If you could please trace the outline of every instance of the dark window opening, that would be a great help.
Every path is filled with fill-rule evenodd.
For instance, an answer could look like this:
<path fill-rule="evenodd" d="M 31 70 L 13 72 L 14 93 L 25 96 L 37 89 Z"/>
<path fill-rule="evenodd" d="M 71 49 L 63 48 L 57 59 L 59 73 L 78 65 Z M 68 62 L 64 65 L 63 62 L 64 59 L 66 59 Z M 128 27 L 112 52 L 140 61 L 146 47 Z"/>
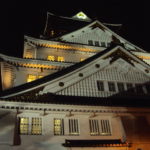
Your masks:
<path fill-rule="evenodd" d="M 93 42 L 94 41 L 90 40 L 88 42 L 89 45 L 93 46 Z"/>
<path fill-rule="evenodd" d="M 112 82 L 108 82 L 109 91 L 114 92 L 116 91 L 115 84 Z"/>
<path fill-rule="evenodd" d="M 133 85 L 134 84 L 128 83 L 127 84 L 127 91 L 131 93 L 134 93 L 135 91 Z"/>
<path fill-rule="evenodd" d="M 145 86 L 148 94 L 149 92 L 150 94 L 150 84 L 146 84 L 146 86 Z"/>
<path fill-rule="evenodd" d="M 99 91 L 104 91 L 104 83 L 101 81 L 97 81 L 98 92 Z"/>
<path fill-rule="evenodd" d="M 119 93 L 120 92 L 121 92 L 125 90 L 124 88 L 124 84 L 122 83 L 117 83 Z"/>
<path fill-rule="evenodd" d="M 98 41 L 95 41 L 95 46 L 100 46 Z"/>
<path fill-rule="evenodd" d="M 111 45 L 111 43 L 107 43 L 107 47 L 110 47 Z"/>
<path fill-rule="evenodd" d="M 106 46 L 105 42 L 101 42 L 101 46 L 103 47 L 107 47 Z"/>
<path fill-rule="evenodd" d="M 136 93 L 141 93 L 139 94 L 144 93 L 143 88 L 141 84 L 137 84 L 135 85 L 136 89 Z"/>

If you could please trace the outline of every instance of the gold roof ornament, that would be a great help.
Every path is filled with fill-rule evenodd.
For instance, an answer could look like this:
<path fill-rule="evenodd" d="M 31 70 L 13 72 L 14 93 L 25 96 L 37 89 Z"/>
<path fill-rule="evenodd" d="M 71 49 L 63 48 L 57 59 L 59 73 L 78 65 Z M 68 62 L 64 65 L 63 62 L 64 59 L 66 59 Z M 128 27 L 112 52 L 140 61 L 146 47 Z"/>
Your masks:
<path fill-rule="evenodd" d="M 82 20 L 89 21 L 89 22 L 92 21 L 85 13 L 81 11 L 82 12 L 79 12 L 75 15 L 71 18 Z"/>

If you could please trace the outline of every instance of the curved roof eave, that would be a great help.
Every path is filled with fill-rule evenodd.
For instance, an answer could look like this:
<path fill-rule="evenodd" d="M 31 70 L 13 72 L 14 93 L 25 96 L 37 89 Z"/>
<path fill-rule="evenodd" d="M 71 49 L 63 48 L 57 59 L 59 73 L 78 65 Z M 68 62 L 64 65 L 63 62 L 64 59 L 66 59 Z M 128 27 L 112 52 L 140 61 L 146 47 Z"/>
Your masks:
<path fill-rule="evenodd" d="M 7 90 L 2 93 L 1 98 L 5 98 L 10 97 L 21 94 L 43 87 L 50 82 L 63 76 L 64 75 L 68 74 L 90 63 L 96 59 L 98 59 L 98 58 L 108 54 L 113 50 L 117 50 L 119 48 L 123 50 L 124 50 L 124 52 L 133 57 L 133 59 L 137 59 L 135 60 L 141 63 L 141 64 L 147 68 L 150 68 L 150 65 L 147 64 L 143 61 L 134 55 L 130 52 L 125 50 L 125 49 L 118 45 L 112 45 L 112 46 L 105 50 L 100 52 L 89 58 L 83 61 L 71 66 L 67 68 L 57 72 L 49 75 L 40 79 L 36 80 L 32 82 L 27 83 L 14 88 L 10 89 Z"/>
<path fill-rule="evenodd" d="M 101 56 L 117 46 L 116 45 L 111 47 L 110 47 L 107 49 L 94 55 L 91 57 L 81 62 L 77 63 L 76 64 L 59 71 L 44 77 L 39 79 L 32 82 L 26 83 L 22 85 L 15 87 L 12 88 L 4 91 L 3 92 L 0 97 L 4 98 L 6 97 L 10 97 L 14 94 L 16 95 L 20 93 L 25 93 L 32 90 L 36 89 L 38 86 L 38 88 L 44 86 L 44 84 L 57 78 L 61 76 L 69 73 L 89 63 L 95 59 Z"/>

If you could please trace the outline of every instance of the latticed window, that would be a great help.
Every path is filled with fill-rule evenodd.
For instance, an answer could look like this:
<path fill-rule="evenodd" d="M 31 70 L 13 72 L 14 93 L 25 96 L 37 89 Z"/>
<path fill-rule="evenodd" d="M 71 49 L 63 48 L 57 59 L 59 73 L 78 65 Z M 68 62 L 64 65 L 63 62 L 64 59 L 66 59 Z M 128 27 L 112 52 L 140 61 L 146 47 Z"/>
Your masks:
<path fill-rule="evenodd" d="M 112 82 L 108 82 L 109 91 L 115 92 L 116 90 L 115 85 L 116 84 Z"/>
<path fill-rule="evenodd" d="M 35 135 L 39 135 L 42 134 L 42 119 L 40 118 L 32 118 L 32 123 L 31 130 L 31 134 Z"/>
<path fill-rule="evenodd" d="M 110 124 L 109 120 L 100 120 L 100 134 L 103 135 L 111 135 L 111 131 Z"/>
<path fill-rule="evenodd" d="M 117 83 L 119 93 L 120 92 L 121 92 L 125 90 L 124 85 L 123 83 Z"/>
<path fill-rule="evenodd" d="M 90 134 L 91 135 L 95 136 L 98 135 L 96 136 L 101 135 L 111 135 L 111 130 L 109 120 L 100 120 L 93 119 L 89 120 Z"/>
<path fill-rule="evenodd" d="M 20 134 L 29 134 L 29 118 L 23 117 L 19 119 L 20 125 Z"/>
<path fill-rule="evenodd" d="M 78 123 L 78 119 L 69 119 L 69 134 L 72 135 L 79 135 L 79 128 Z"/>
<path fill-rule="evenodd" d="M 100 135 L 99 124 L 99 120 L 89 120 L 90 131 L 90 135 Z"/>
<path fill-rule="evenodd" d="M 53 56 L 49 56 L 48 55 L 47 60 L 54 61 L 55 61 L 55 57 Z"/>
<path fill-rule="evenodd" d="M 54 135 L 64 135 L 64 119 L 54 119 Z"/>
<path fill-rule="evenodd" d="M 61 62 L 65 61 L 64 57 L 60 56 L 58 56 L 57 60 Z"/>
<path fill-rule="evenodd" d="M 97 81 L 97 86 L 99 91 L 104 91 L 104 83 L 101 81 Z"/>

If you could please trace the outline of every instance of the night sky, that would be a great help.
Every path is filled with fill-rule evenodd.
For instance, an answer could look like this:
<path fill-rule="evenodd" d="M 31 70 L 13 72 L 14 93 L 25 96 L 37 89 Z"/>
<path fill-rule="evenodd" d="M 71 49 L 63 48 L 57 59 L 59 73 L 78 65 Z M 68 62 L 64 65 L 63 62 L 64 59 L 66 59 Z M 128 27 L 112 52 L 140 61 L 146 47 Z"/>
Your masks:
<path fill-rule="evenodd" d="M 119 23 L 123 24 L 123 25 L 120 31 L 120 35 L 121 35 L 128 40 L 134 44 L 146 50 L 146 51 L 150 51 L 147 36 L 148 28 L 147 21 L 149 18 L 147 6 L 148 6 L 145 0 L 132 2 L 132 0 L 125 0 L 127 1 L 119 0 L 110 0 L 88 1 L 74 1 L 70 0 L 70 1 L 59 0 L 59 1 L 54 0 L 50 0 L 44 1 L 46 0 L 36 1 L 26 1 L 20 0 L 19 2 L 15 0 L 9 1 L 1 2 L 0 9 L 0 19 L 1 17 L 0 26 L 0 52 L 8 55 L 17 56 L 21 57 L 23 49 L 23 35 L 32 35 L 38 37 L 43 31 L 45 23 L 46 16 L 46 12 L 48 11 L 58 15 L 65 16 L 74 16 L 77 12 L 81 11 L 85 12 L 88 16 L 92 18 L 96 18 L 102 22 L 113 23 Z"/>

